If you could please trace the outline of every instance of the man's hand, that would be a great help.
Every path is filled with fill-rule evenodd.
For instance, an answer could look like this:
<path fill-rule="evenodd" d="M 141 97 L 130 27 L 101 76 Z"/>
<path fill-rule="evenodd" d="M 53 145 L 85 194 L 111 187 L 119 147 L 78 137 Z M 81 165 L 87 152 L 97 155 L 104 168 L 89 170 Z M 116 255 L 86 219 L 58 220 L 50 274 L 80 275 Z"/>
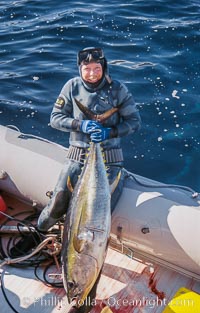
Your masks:
<path fill-rule="evenodd" d="M 107 128 L 100 126 L 102 127 L 100 127 L 93 132 L 92 131 L 90 138 L 91 136 L 91 141 L 97 143 L 98 143 L 110 138 L 111 128 Z"/>
<path fill-rule="evenodd" d="M 84 120 L 81 122 L 80 129 L 83 133 L 90 134 L 95 131 L 99 130 L 102 127 L 101 124 L 95 121 L 91 120 Z"/>

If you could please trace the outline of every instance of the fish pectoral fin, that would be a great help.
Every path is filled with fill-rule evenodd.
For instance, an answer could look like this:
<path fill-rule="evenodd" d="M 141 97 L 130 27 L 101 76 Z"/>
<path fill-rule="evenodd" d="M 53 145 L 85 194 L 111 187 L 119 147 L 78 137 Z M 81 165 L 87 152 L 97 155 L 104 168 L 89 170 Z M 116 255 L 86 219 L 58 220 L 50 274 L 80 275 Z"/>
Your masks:
<path fill-rule="evenodd" d="M 72 193 L 74 189 L 71 183 L 70 175 L 69 177 L 68 175 L 67 182 L 67 186 L 68 190 Z"/>
<path fill-rule="evenodd" d="M 85 240 L 81 239 L 78 238 L 78 236 L 74 236 L 73 241 L 73 245 L 75 250 L 79 253 L 81 253 L 83 251 L 85 243 Z"/>
<path fill-rule="evenodd" d="M 91 242 L 94 240 L 94 232 L 93 232 L 88 229 L 84 230 L 77 235 L 74 236 L 73 243 L 75 250 L 80 253 L 81 252 L 82 252 L 86 244 L 86 243 Z"/>
<path fill-rule="evenodd" d="M 115 179 L 111 185 L 110 183 L 110 192 L 112 195 L 115 190 L 120 180 L 122 173 L 122 171 L 120 170 L 117 175 Z"/>
<path fill-rule="evenodd" d="M 96 116 L 89 108 L 85 106 L 79 101 L 75 98 L 74 99 L 77 105 L 80 110 L 88 119 L 95 120 L 95 116 Z"/>
<path fill-rule="evenodd" d="M 101 114 L 97 114 L 97 115 L 91 111 L 88 107 L 85 106 L 79 101 L 75 98 L 74 99 L 78 107 L 83 114 L 88 118 L 92 120 L 95 120 L 101 123 L 105 122 L 108 118 L 109 118 L 121 108 L 122 104 L 118 105 L 117 107 L 113 107 L 105 112 Z"/>

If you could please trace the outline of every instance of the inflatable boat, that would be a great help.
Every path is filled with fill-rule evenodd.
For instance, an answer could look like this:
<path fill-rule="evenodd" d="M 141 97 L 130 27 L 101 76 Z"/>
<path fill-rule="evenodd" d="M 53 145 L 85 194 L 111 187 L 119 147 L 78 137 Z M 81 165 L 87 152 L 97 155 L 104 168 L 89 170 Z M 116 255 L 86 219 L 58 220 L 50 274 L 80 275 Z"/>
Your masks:
<path fill-rule="evenodd" d="M 199 301 L 200 285 L 200 250 L 199 246 L 200 230 L 200 200 L 199 193 L 186 186 L 167 185 L 126 171 L 122 194 L 112 214 L 112 222 L 110 246 L 101 277 L 97 289 L 97 301 L 93 307 L 93 312 L 99 312 L 106 308 L 113 312 L 125 311 L 123 299 L 127 300 L 126 312 L 136 312 L 141 305 L 151 312 L 177 312 L 175 311 L 168 311 L 170 298 L 181 288 L 185 288 L 183 293 L 193 292 Z M 13 208 L 26 207 L 37 207 L 40 211 L 48 203 L 49 199 L 48 195 L 54 188 L 67 153 L 67 148 L 42 138 L 28 134 L 24 134 L 12 127 L 0 126 L 0 141 L 1 145 L 0 154 L 0 211 L 6 213 L 6 209 L 11 201 Z M 54 306 L 47 296 L 48 292 L 45 288 L 44 294 L 36 298 L 27 296 L 27 303 L 21 303 L 20 294 L 17 306 L 22 313 L 25 307 L 30 312 L 36 312 L 38 308 L 42 312 L 53 312 L 58 305 L 54 298 Z M 150 309 L 149 299 L 164 301 Z M 23 282 L 22 275 L 18 268 L 13 275 Z M 14 294 L 20 291 L 13 286 L 7 293 Z M 105 299 L 110 300 L 105 306 Z M 42 305 L 42 298 L 44 302 L 44 308 Z M 133 302 L 138 299 L 138 303 Z"/>

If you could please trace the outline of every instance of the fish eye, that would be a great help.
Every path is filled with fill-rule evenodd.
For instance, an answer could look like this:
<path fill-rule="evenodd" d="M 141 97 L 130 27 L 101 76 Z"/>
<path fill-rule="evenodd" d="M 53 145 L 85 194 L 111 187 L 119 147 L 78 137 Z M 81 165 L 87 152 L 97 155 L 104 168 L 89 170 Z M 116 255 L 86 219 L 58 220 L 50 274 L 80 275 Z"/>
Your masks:
<path fill-rule="evenodd" d="M 67 284 L 67 288 L 70 289 L 71 289 L 75 287 L 75 283 L 72 281 L 68 281 Z"/>

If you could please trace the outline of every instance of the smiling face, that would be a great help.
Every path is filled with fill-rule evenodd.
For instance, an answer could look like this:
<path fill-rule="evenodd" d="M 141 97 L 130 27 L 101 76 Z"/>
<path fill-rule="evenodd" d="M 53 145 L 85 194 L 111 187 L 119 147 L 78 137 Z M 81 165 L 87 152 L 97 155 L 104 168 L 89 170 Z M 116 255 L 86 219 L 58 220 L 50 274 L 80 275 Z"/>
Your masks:
<path fill-rule="evenodd" d="M 81 73 L 83 80 L 89 83 L 95 83 L 102 79 L 103 74 L 103 70 L 101 64 L 96 62 L 91 62 L 87 64 L 82 64 L 81 67 Z"/>

